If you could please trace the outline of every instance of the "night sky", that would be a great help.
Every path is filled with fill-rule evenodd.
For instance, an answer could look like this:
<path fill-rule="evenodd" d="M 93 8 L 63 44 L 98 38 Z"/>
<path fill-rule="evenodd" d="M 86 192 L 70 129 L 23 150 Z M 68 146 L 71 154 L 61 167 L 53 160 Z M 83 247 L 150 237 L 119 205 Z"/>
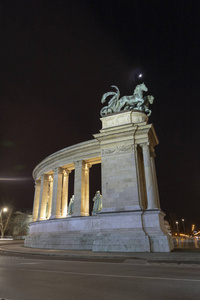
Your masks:
<path fill-rule="evenodd" d="M 184 218 L 187 225 L 195 224 L 200 230 L 200 141 L 199 137 L 200 81 L 200 39 L 199 22 L 200 6 L 199 1 L 169 0 L 155 1 L 129 0 L 84 0 L 76 1 L 0 0 L 1 63 L 0 100 L 0 195 L 1 205 L 13 204 L 16 209 L 32 209 L 34 193 L 34 182 L 32 178 L 32 171 L 37 164 L 47 156 L 61 149 L 93 138 L 92 134 L 98 133 L 101 128 L 100 115 L 102 93 L 113 90 L 109 87 L 113 84 L 118 86 L 122 96 L 132 94 L 136 85 L 142 81 L 138 79 L 138 74 L 143 73 L 143 79 L 150 92 L 155 98 L 149 123 L 153 123 L 160 143 L 156 148 L 156 165 L 161 205 L 162 210 L 169 216 L 169 212 L 175 214 L 178 221 Z"/>

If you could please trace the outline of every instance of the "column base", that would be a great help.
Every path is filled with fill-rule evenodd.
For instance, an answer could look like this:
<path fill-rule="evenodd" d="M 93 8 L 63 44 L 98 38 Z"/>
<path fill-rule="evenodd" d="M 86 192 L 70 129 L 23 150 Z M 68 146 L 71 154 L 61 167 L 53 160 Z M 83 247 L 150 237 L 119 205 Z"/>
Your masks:
<path fill-rule="evenodd" d="M 38 218 L 37 221 L 41 221 L 48 220 L 46 218 Z"/>
<path fill-rule="evenodd" d="M 87 213 L 81 212 L 81 216 L 85 216 L 85 217 L 89 216 L 89 213 Z"/>
<path fill-rule="evenodd" d="M 164 219 L 165 213 L 158 209 L 150 209 L 152 210 L 147 210 L 143 213 L 142 217 L 143 223 L 144 232 L 148 235 L 150 243 L 150 246 L 151 252 L 167 252 L 171 251 L 174 247 L 172 238 L 167 230 L 164 225 Z"/>

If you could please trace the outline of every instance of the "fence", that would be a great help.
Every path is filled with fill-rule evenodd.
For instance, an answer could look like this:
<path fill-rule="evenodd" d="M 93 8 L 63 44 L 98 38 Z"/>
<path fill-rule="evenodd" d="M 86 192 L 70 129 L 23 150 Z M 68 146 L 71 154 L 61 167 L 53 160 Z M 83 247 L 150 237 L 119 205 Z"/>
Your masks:
<path fill-rule="evenodd" d="M 200 248 L 200 237 L 173 237 L 174 244 L 175 248 Z"/>

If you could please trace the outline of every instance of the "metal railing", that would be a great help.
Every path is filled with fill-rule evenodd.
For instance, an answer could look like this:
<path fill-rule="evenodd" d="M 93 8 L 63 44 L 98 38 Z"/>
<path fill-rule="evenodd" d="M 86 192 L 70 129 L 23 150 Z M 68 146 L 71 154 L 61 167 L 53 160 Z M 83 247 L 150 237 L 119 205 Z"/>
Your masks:
<path fill-rule="evenodd" d="M 173 237 L 174 244 L 175 248 L 200 248 L 200 238 L 198 237 Z"/>

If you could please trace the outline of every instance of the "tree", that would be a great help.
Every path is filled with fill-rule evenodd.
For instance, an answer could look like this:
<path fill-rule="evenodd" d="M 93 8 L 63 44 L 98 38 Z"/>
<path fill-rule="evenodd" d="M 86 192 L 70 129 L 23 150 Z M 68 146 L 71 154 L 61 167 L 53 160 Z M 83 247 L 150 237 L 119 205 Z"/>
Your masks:
<path fill-rule="evenodd" d="M 1 209 L 0 210 L 0 224 L 1 238 L 5 237 L 4 236 L 4 234 L 7 228 L 11 217 L 12 211 L 12 209 L 3 208 Z"/>
<path fill-rule="evenodd" d="M 9 235 L 15 236 L 24 236 L 28 234 L 29 226 L 29 224 L 32 220 L 32 215 L 30 211 L 23 212 L 19 211 L 17 211 L 13 213 L 11 219 L 10 218 L 8 229 Z"/>

